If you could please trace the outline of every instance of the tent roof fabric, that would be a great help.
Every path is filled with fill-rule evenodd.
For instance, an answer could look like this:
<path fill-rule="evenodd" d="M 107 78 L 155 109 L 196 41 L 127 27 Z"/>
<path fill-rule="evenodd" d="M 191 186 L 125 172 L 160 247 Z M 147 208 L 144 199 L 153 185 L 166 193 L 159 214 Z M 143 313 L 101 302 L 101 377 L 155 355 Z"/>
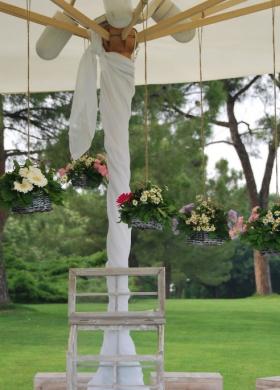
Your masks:
<path fill-rule="evenodd" d="M 272 11 L 269 10 L 208 26 L 203 28 L 203 80 L 209 80 L 246 76 L 273 72 L 272 57 Z M 148 83 L 154 84 L 176 83 L 198 81 L 199 74 L 198 40 L 196 36 L 192 42 L 182 44 L 169 37 L 162 38 L 148 43 Z M 75 89 L 75 83 L 78 65 L 87 44 L 83 39 L 75 37 L 71 38 L 57 59 L 50 61 L 46 61 L 39 58 L 35 50 L 35 44 L 44 27 L 31 23 L 31 88 L 32 92 L 71 90 Z M 10 93 L 25 92 L 27 88 L 27 32 L 26 21 L 1 13 L 0 14 L 0 93 Z M 89 16 L 94 18 L 104 13 L 103 0 L 77 0 L 76 7 Z M 52 17 L 58 8 L 49 0 L 33 1 L 31 3 L 32 10 Z M 136 84 L 144 84 L 144 52 L 142 44 L 136 60 Z M 187 0 L 173 0 L 184 11 L 200 1 Z M 280 72 L 280 62 L 279 39 L 276 41 L 276 69 Z M 11 4 L 25 8 L 27 0 L 5 0 Z M 278 7 L 276 11 L 276 37 L 279 37 L 280 12 Z M 236 7 L 246 6 L 260 2 L 261 1 L 247 1 Z M 135 6 L 139 1 L 134 1 Z"/>

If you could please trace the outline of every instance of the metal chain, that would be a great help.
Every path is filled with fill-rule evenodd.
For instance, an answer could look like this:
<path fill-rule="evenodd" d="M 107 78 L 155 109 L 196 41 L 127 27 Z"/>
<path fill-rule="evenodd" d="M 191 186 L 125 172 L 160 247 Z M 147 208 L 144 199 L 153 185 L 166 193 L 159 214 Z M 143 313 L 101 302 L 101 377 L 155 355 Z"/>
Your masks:
<path fill-rule="evenodd" d="M 205 147 L 205 120 L 204 116 L 203 99 L 203 84 L 202 63 L 202 56 L 203 34 L 203 29 L 199 27 L 198 32 L 199 56 L 199 75 L 200 97 L 200 111 L 201 115 L 200 130 L 201 143 L 202 159 L 202 187 L 203 195 L 206 196 L 206 168 Z"/>
<path fill-rule="evenodd" d="M 276 80 L 276 51 L 275 30 L 275 7 L 273 7 L 272 10 L 272 35 L 273 57 L 273 73 L 274 81 L 273 85 L 274 97 L 274 129 L 275 151 L 275 160 L 276 182 L 276 194 L 278 198 L 279 196 L 279 186 L 278 171 L 279 173 L 278 164 L 278 154 L 279 138 L 278 134 L 277 115 L 277 101 Z"/>

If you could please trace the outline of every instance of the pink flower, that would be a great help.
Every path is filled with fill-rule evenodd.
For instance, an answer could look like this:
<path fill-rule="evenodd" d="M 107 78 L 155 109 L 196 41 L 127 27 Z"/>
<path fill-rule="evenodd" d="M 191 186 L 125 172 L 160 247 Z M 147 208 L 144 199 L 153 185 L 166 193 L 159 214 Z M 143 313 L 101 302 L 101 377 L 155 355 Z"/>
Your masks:
<path fill-rule="evenodd" d="M 58 171 L 59 176 L 61 177 L 65 176 L 65 175 L 67 172 L 68 171 L 64 168 L 60 168 Z"/>
<path fill-rule="evenodd" d="M 117 199 L 117 203 L 119 207 L 125 203 L 129 202 L 131 201 L 133 197 L 133 193 L 131 192 L 129 193 L 122 193 Z"/>
<path fill-rule="evenodd" d="M 100 165 L 101 165 L 101 161 L 99 159 L 95 159 L 94 163 L 94 167 L 97 171 Z"/>
<path fill-rule="evenodd" d="M 244 224 L 244 218 L 245 217 L 242 216 L 238 217 L 236 222 L 233 226 L 229 231 L 229 236 L 230 234 L 231 239 L 235 239 L 237 238 L 247 230 L 247 226 L 248 225 Z"/>
<path fill-rule="evenodd" d="M 100 165 L 98 169 L 97 169 L 100 174 L 104 177 L 105 175 L 107 178 L 108 174 L 108 170 L 106 165 Z"/>
<path fill-rule="evenodd" d="M 108 179 L 108 169 L 106 164 L 102 164 L 100 160 L 96 159 L 94 163 L 94 169 L 98 171 L 98 173 L 100 173 L 103 177 L 107 177 Z"/>
<path fill-rule="evenodd" d="M 259 206 L 255 206 L 252 210 L 251 214 L 248 221 L 250 222 L 248 223 L 251 223 L 259 219 L 259 215 L 258 210 L 259 212 Z"/>

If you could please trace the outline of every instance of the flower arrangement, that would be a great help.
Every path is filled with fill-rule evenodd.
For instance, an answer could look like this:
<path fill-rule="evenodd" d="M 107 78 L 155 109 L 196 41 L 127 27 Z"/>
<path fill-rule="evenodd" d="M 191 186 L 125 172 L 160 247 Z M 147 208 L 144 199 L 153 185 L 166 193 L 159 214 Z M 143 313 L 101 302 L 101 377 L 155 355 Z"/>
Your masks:
<path fill-rule="evenodd" d="M 265 253 L 280 253 L 280 204 L 274 204 L 270 209 L 266 210 L 261 208 L 257 206 L 253 208 L 250 216 L 248 220 L 244 223 L 238 227 L 234 226 L 232 230 L 237 231 L 236 236 L 239 236 L 242 241 L 250 245 L 255 249 Z"/>
<path fill-rule="evenodd" d="M 72 182 L 73 186 L 77 187 L 81 187 L 98 188 L 102 182 L 107 182 L 108 178 L 108 170 L 106 162 L 106 158 L 101 154 L 97 154 L 96 157 L 92 157 L 86 154 L 76 160 L 71 161 L 65 168 L 59 169 L 58 173 L 60 177 L 60 182 L 65 183 Z"/>
<path fill-rule="evenodd" d="M 42 164 L 38 167 L 34 166 L 30 160 L 27 160 L 24 165 L 20 165 L 14 160 L 14 170 L 5 174 L 0 178 L 0 207 L 17 210 L 17 208 L 23 212 L 29 205 L 31 208 L 28 212 L 33 212 L 31 205 L 35 199 L 44 197 L 47 203 L 46 209 L 44 211 L 49 211 L 50 207 L 50 201 L 57 204 L 62 204 L 62 197 L 63 191 L 59 183 L 54 180 L 54 172 L 51 170 L 47 170 L 44 164 Z M 33 211 L 41 211 L 42 210 L 37 209 Z"/>
<path fill-rule="evenodd" d="M 210 198 L 204 199 L 204 197 L 200 195 L 196 197 L 196 202 L 187 205 L 181 208 L 177 217 L 173 222 L 173 230 L 175 234 L 183 233 L 187 235 L 187 241 L 193 244 L 217 245 L 228 239 L 229 239 L 227 215 L 225 211 L 218 207 Z"/>
<path fill-rule="evenodd" d="M 117 200 L 117 204 L 119 207 L 121 221 L 131 226 L 137 227 L 141 229 L 151 229 L 162 230 L 164 225 L 166 225 L 174 214 L 174 210 L 167 198 L 167 188 L 162 189 L 159 187 L 148 182 L 145 186 L 139 188 L 134 192 L 124 193 L 119 196 Z"/>

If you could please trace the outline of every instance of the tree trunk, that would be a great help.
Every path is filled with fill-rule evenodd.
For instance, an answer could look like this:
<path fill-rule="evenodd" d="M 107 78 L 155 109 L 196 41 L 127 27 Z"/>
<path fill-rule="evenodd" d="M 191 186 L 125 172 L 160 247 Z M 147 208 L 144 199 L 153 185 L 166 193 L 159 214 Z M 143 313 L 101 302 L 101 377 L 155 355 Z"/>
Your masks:
<path fill-rule="evenodd" d="M 4 263 L 3 252 L 3 234 L 5 225 L 7 218 L 7 213 L 0 210 L 0 305 L 9 303 L 9 299 L 7 282 Z M 3 107 L 3 103 L 4 99 L 2 95 L 0 95 L 0 176 L 4 175 L 5 169 L 5 161 L 6 159 L 4 145 L 4 128 Z"/>
<path fill-rule="evenodd" d="M 268 295 L 272 293 L 271 279 L 269 262 L 267 258 L 258 251 L 254 250 L 254 261 L 256 289 L 256 293 L 259 295 Z"/>
<path fill-rule="evenodd" d="M 269 193 L 269 188 L 273 164 L 275 157 L 274 145 L 270 148 L 262 187 L 260 194 L 258 194 L 254 175 L 248 153 L 243 142 L 238 130 L 238 124 L 234 112 L 235 100 L 229 97 L 227 103 L 227 111 L 230 127 L 230 131 L 233 144 L 241 163 L 246 181 L 246 185 L 250 202 L 251 208 L 258 206 L 264 207 L 267 206 Z M 254 251 L 254 266 L 256 289 L 256 293 L 260 295 L 267 295 L 272 293 L 270 267 L 268 259 L 263 256 L 258 251 Z"/>

